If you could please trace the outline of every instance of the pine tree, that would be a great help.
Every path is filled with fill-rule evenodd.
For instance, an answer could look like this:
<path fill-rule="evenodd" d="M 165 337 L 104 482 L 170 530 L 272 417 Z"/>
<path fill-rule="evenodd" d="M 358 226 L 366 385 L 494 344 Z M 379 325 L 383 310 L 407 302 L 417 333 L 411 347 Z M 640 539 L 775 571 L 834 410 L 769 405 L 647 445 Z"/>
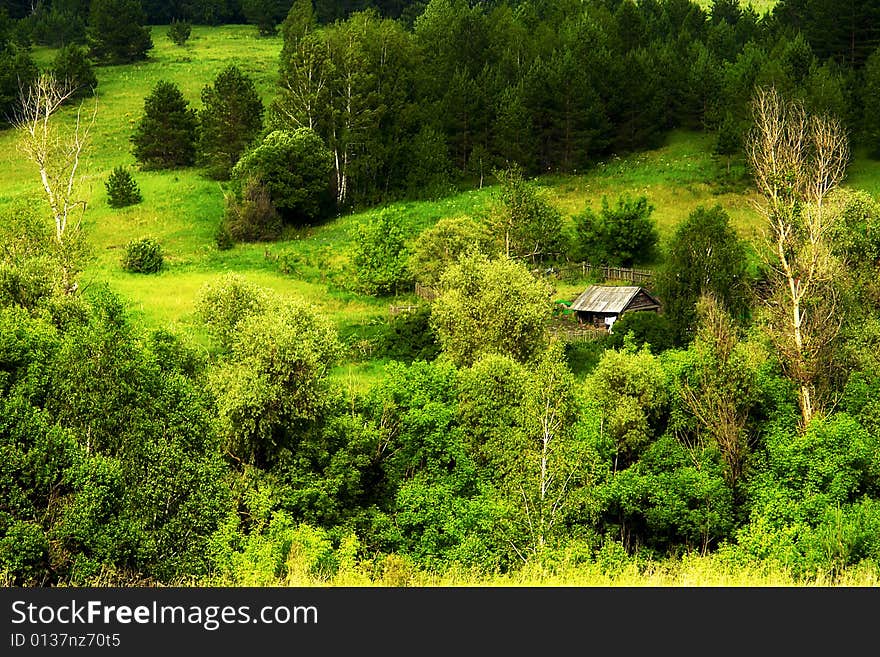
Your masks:
<path fill-rule="evenodd" d="M 217 179 L 228 179 L 231 169 L 251 142 L 255 139 L 262 129 L 263 104 L 252 80 L 235 65 L 230 65 L 218 74 L 213 85 L 207 85 L 203 88 L 201 96 L 204 107 L 199 114 L 200 125 L 199 138 L 199 161 L 208 168 L 208 174 Z"/>
<path fill-rule="evenodd" d="M 120 208 L 139 203 L 143 199 L 138 186 L 127 169 L 120 165 L 113 170 L 105 183 L 108 197 L 108 206 L 115 208 Z"/>
<path fill-rule="evenodd" d="M 77 45 L 69 45 L 60 49 L 53 63 L 53 72 L 56 79 L 62 82 L 69 88 L 76 89 L 70 98 L 77 98 L 85 96 L 94 95 L 98 82 L 97 77 L 88 58 L 87 50 Z"/>
<path fill-rule="evenodd" d="M 99 63 L 112 64 L 127 63 L 144 59 L 153 45 L 149 29 L 144 26 L 145 16 L 139 0 L 92 0 L 87 36 L 90 47 L 90 53 Z"/>
<path fill-rule="evenodd" d="M 134 146 L 134 155 L 145 169 L 168 168 L 192 165 L 195 160 L 196 150 L 195 146 L 197 119 L 195 110 L 188 107 L 188 103 L 175 83 L 167 81 L 159 81 L 145 101 L 144 114 L 131 140 Z"/>

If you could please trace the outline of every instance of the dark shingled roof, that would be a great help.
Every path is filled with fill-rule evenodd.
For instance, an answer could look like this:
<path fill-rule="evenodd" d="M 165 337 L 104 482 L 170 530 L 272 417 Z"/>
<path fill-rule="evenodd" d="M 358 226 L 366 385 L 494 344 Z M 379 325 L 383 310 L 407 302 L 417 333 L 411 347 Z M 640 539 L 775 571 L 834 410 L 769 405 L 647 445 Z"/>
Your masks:
<path fill-rule="evenodd" d="M 614 314 L 619 314 L 625 310 L 628 305 L 639 292 L 645 290 L 638 286 L 610 286 L 592 285 L 576 298 L 570 306 L 571 310 L 583 312 Z M 646 295 L 653 299 L 651 295 Z"/>

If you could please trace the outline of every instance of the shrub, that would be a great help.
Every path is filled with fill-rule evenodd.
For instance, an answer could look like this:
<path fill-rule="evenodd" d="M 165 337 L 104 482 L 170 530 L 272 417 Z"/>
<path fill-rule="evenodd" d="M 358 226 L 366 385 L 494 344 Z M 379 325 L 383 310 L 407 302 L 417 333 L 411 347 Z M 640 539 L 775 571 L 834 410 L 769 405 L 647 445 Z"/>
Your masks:
<path fill-rule="evenodd" d="M 246 318 L 266 311 L 270 302 L 269 295 L 261 288 L 251 283 L 237 273 L 229 273 L 211 283 L 205 285 L 199 295 L 197 306 L 197 316 L 205 325 L 213 337 L 225 348 L 229 348 L 236 337 L 239 323 Z"/>
<path fill-rule="evenodd" d="M 225 214 L 223 224 L 231 239 L 236 241 L 251 242 L 276 240 L 281 235 L 282 225 L 282 219 L 272 202 L 269 191 L 266 186 L 256 179 L 250 177 L 245 184 L 240 198 L 233 196 L 227 197 Z"/>
<path fill-rule="evenodd" d="M 379 344 L 381 355 L 391 359 L 408 362 L 419 360 L 432 361 L 440 354 L 439 343 L 435 332 L 430 324 L 430 306 L 425 304 L 419 307 L 413 312 L 406 312 L 396 316 L 385 326 L 380 338 Z"/>
<path fill-rule="evenodd" d="M 236 242 L 236 241 L 230 230 L 227 222 L 223 219 L 220 223 L 214 237 L 216 246 L 217 246 L 218 250 L 229 250 L 233 248 Z"/>
<path fill-rule="evenodd" d="M 352 260 L 357 291 L 375 296 L 396 294 L 400 288 L 409 286 L 411 282 L 407 266 L 406 234 L 402 217 L 384 208 L 367 224 L 358 225 Z"/>
<path fill-rule="evenodd" d="M 105 182 L 108 198 L 108 206 L 115 208 L 120 208 L 136 204 L 142 201 L 142 197 L 139 188 L 128 170 L 121 166 L 117 166 L 113 170 L 108 178 Z"/>
<path fill-rule="evenodd" d="M 612 207 L 607 198 L 603 197 L 601 210 L 597 213 L 589 207 L 574 217 L 576 243 L 572 248 L 574 258 L 597 264 L 631 267 L 638 262 L 650 262 L 655 256 L 655 250 L 659 237 L 651 215 L 654 209 L 644 196 L 634 199 L 628 196 L 623 196 L 617 199 L 616 205 Z"/>
<path fill-rule="evenodd" d="M 133 240 L 127 245 L 125 255 L 123 259 L 123 268 L 128 271 L 135 273 L 157 273 L 162 267 L 164 262 L 161 245 L 149 236 L 138 240 Z"/>
<path fill-rule="evenodd" d="M 626 314 L 613 324 L 612 334 L 608 336 L 607 346 L 617 349 L 623 348 L 626 336 L 631 334 L 634 344 L 638 347 L 648 344 L 651 352 L 657 354 L 674 347 L 674 330 L 669 320 L 666 316 L 652 312 L 631 312 Z"/>
<path fill-rule="evenodd" d="M 291 132 L 280 130 L 272 131 L 256 147 L 244 154 L 232 169 L 232 178 L 244 186 L 249 178 L 259 179 L 267 188 L 273 205 L 290 223 L 307 224 L 319 218 L 326 209 L 332 169 L 332 155 L 319 135 L 311 129 L 301 127 Z"/>
<path fill-rule="evenodd" d="M 174 43 L 179 46 L 183 46 L 189 38 L 191 34 L 191 24 L 187 21 L 173 20 L 167 31 L 168 38 Z"/>

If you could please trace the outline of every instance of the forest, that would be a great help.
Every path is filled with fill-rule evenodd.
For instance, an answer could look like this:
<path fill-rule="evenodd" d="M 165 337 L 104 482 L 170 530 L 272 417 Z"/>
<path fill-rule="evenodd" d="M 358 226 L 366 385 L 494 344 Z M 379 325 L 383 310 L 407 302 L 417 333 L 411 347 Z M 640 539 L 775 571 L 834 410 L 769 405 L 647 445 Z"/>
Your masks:
<path fill-rule="evenodd" d="M 877 585 L 880 573 L 880 2 L 685 0 L 5 0 L 0 6 L 0 582 L 7 586 L 191 586 L 704 583 L 710 585 Z M 608 331 L 577 309 L 576 298 L 591 286 L 641 288 L 661 308 L 621 313 Z"/>

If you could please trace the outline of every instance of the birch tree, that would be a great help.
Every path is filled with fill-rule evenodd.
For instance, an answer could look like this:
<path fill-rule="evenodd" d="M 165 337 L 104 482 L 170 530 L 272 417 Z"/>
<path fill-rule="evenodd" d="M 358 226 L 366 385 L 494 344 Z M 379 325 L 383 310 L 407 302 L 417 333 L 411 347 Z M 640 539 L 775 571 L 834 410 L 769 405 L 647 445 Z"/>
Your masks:
<path fill-rule="evenodd" d="M 575 385 L 573 376 L 566 366 L 561 345 L 554 342 L 542 356 L 529 382 L 522 409 L 526 441 L 522 462 L 525 467 L 519 491 L 522 497 L 522 505 L 532 551 L 537 555 L 543 554 L 565 515 L 574 489 L 582 484 L 577 455 L 577 442 L 571 434 L 578 412 L 574 393 Z"/>
<path fill-rule="evenodd" d="M 66 293 L 75 291 L 76 257 L 80 225 L 86 202 L 80 195 L 79 169 L 97 113 L 97 99 L 91 112 L 85 112 L 82 104 L 77 108 L 73 129 L 63 126 L 56 116 L 58 110 L 77 90 L 47 73 L 39 76 L 33 84 L 20 90 L 20 106 L 12 121 L 19 134 L 19 150 L 35 166 L 54 221 L 54 237 L 59 255 L 62 290 Z"/>
<path fill-rule="evenodd" d="M 804 426 L 824 408 L 820 390 L 828 352 L 838 335 L 842 321 L 842 310 L 835 287 L 840 271 L 839 263 L 832 251 L 832 237 L 836 214 L 827 202 L 828 196 L 844 179 L 850 154 L 847 134 L 838 119 L 830 116 L 810 116 L 799 102 L 783 99 L 775 89 L 759 89 L 752 103 L 754 126 L 748 138 L 746 150 L 759 194 L 757 208 L 765 221 L 765 240 L 768 268 L 772 275 L 772 291 L 767 301 L 769 334 L 780 354 L 786 374 L 799 386 L 799 404 Z"/>

